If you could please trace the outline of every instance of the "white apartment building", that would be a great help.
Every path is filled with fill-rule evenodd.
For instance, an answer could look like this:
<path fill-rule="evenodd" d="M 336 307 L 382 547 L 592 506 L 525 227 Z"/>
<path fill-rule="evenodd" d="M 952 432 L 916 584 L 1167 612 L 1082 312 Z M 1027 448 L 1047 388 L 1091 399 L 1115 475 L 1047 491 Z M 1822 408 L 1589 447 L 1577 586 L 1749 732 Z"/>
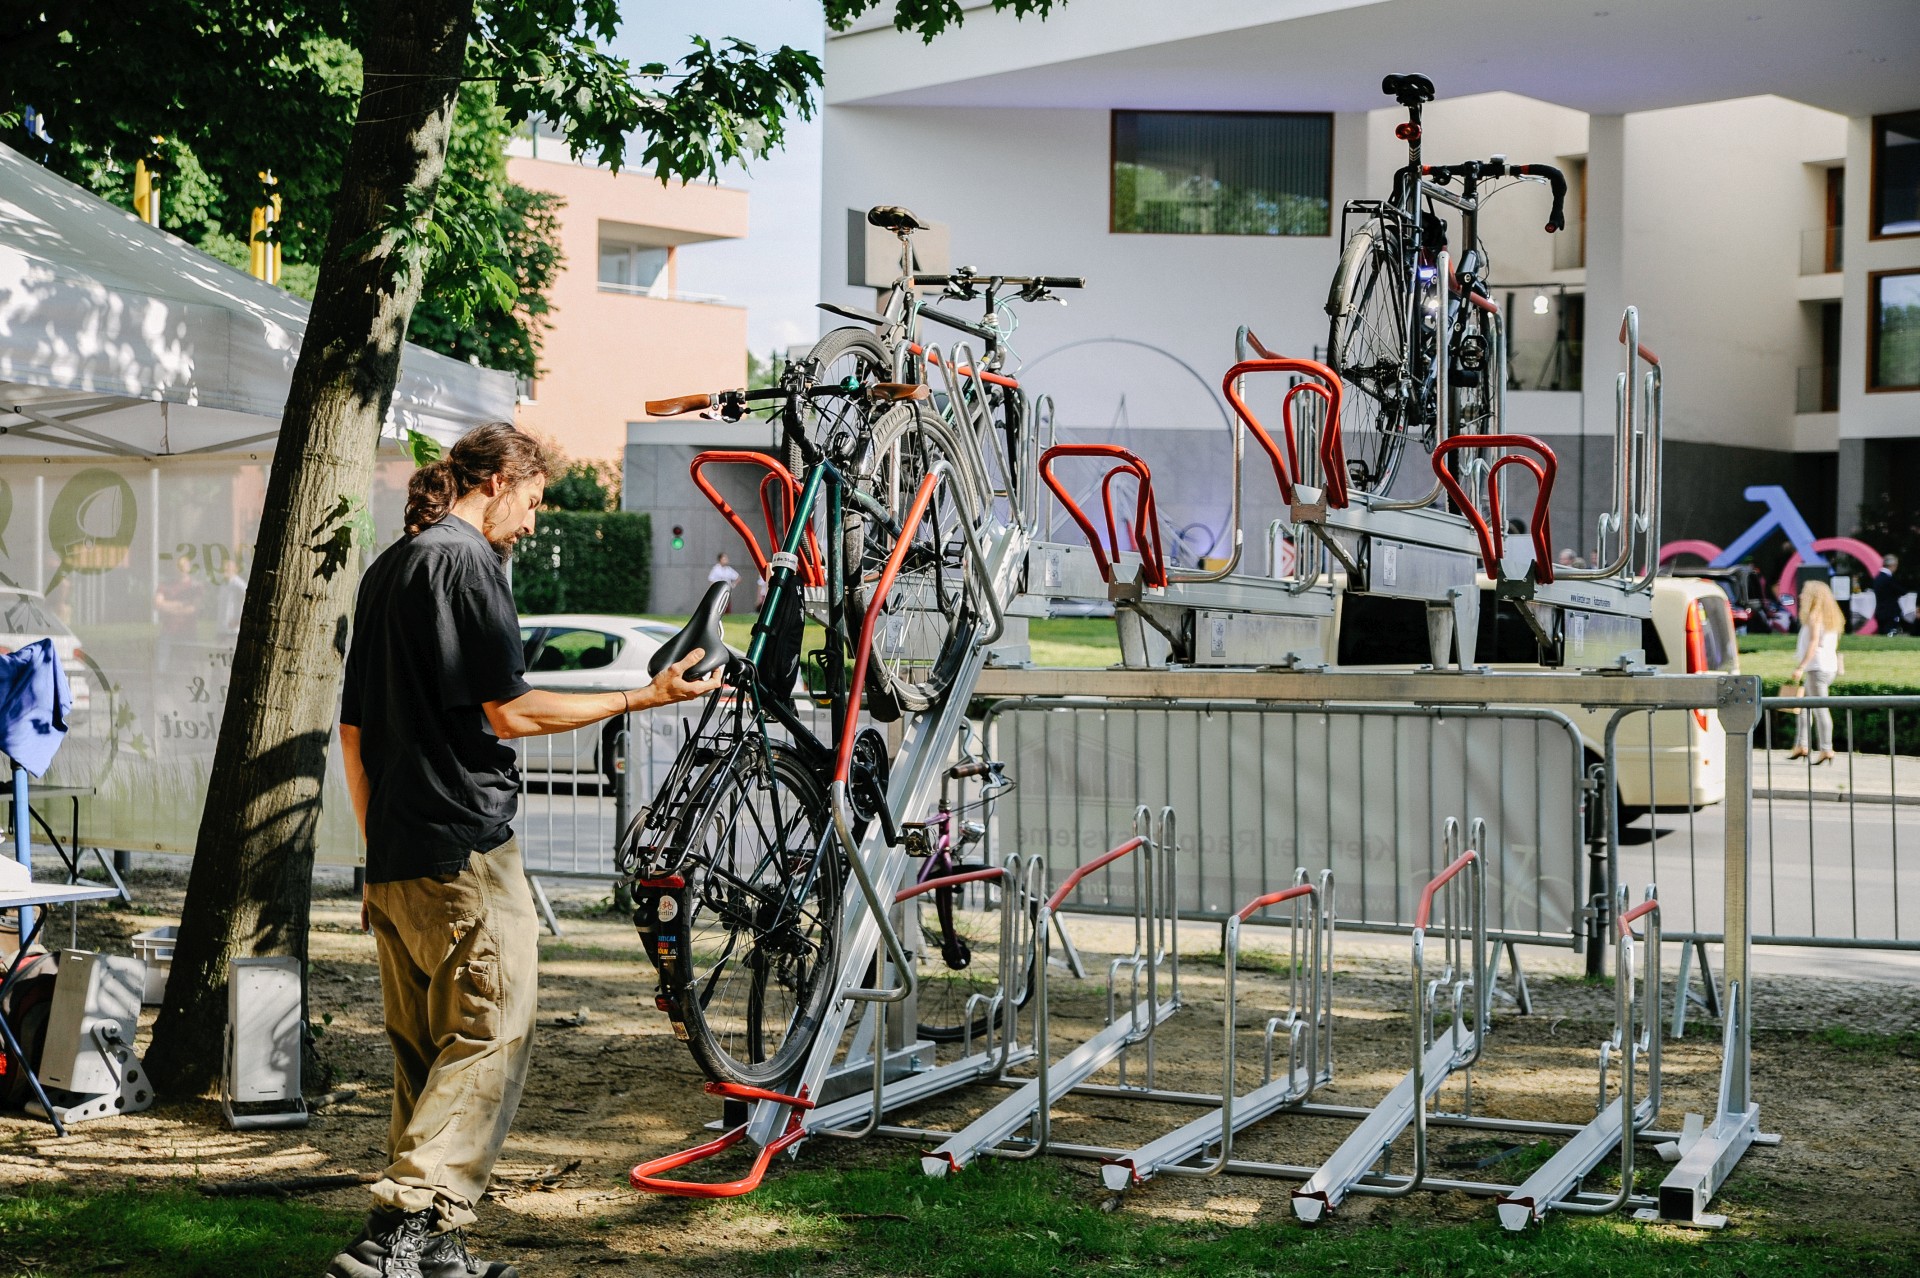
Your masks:
<path fill-rule="evenodd" d="M 1730 541 L 1758 513 L 1742 496 L 1748 484 L 1785 484 L 1819 536 L 1853 531 L 1861 502 L 1884 491 L 1920 508 L 1920 14 L 1910 0 L 1596 0 L 1583 4 L 1495 0 L 1072 0 L 1039 23 L 968 3 L 967 24 L 927 45 L 874 19 L 827 43 L 822 297 L 868 306 L 862 261 L 849 261 L 849 212 L 895 202 L 948 229 L 952 261 L 996 272 L 1086 275 L 1089 286 L 1065 307 L 1025 306 L 1016 343 L 1030 387 L 1054 394 L 1069 432 L 1105 438 L 1121 427 L 1190 517 L 1203 524 L 1224 507 L 1225 415 L 1217 391 L 1242 323 L 1280 353 L 1316 355 L 1329 340 L 1324 304 L 1341 248 L 1342 205 L 1385 195 L 1407 152 L 1393 131 L 1405 114 L 1379 91 L 1383 73 L 1422 71 L 1441 95 L 1425 112 L 1427 163 L 1491 157 L 1558 164 L 1573 182 L 1565 233 L 1545 236 L 1547 189 L 1526 183 L 1494 198 L 1481 220 L 1512 341 L 1508 428 L 1542 436 L 1561 457 L 1554 540 L 1586 552 L 1608 493 L 1617 325 L 1630 302 L 1667 367 L 1665 536 Z M 1245 487 L 1250 542 L 1279 501 L 1264 463 L 1251 454 Z"/>

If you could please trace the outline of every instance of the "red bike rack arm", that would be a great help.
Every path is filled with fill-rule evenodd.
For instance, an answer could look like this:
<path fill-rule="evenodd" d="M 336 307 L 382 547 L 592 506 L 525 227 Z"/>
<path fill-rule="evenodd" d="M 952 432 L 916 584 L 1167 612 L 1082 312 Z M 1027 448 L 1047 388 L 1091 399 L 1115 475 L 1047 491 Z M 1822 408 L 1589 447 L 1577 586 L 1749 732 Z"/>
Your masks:
<path fill-rule="evenodd" d="M 1623 938 L 1629 937 L 1631 930 L 1631 924 L 1640 918 L 1658 910 L 1659 904 L 1658 899 L 1648 899 L 1621 914 L 1618 920 L 1619 935 Z"/>
<path fill-rule="evenodd" d="M 1143 836 L 1134 836 L 1113 849 L 1090 862 L 1075 869 L 1046 902 L 1048 911 L 1056 911 L 1068 895 L 1089 875 L 1139 848 L 1149 841 Z"/>
<path fill-rule="evenodd" d="M 1163 588 L 1167 583 L 1164 555 L 1160 548 L 1157 509 L 1152 496 L 1150 471 L 1142 460 L 1121 446 L 1104 444 L 1061 444 L 1047 449 L 1039 460 L 1041 478 L 1086 537 L 1105 581 L 1113 582 L 1112 566 L 1119 553 L 1117 526 L 1112 512 L 1111 482 L 1118 473 L 1132 473 L 1141 486 L 1136 505 L 1137 525 L 1152 528 L 1151 542 L 1137 533 L 1143 564 L 1143 575 L 1147 585 Z M 1095 526 L 1053 473 L 1054 460 L 1064 457 L 1090 457 L 1114 459 L 1115 463 L 1103 478 L 1102 486 L 1111 552 L 1103 544 Z"/>
<path fill-rule="evenodd" d="M 1243 922 L 1260 910 L 1293 899 L 1314 894 L 1315 888 L 1310 884 L 1298 884 L 1293 887 L 1264 895 L 1249 902 L 1237 912 L 1236 917 Z"/>
<path fill-rule="evenodd" d="M 1009 388 L 1019 388 L 1019 381 L 1001 374 L 981 370 L 978 375 L 984 382 Z M 935 366 L 941 366 L 943 362 L 938 350 L 928 353 L 918 344 L 910 344 L 909 351 L 916 355 L 923 355 Z M 974 369 L 968 365 L 959 365 L 954 368 L 955 374 L 963 378 L 974 376 Z"/>
<path fill-rule="evenodd" d="M 1263 357 L 1239 362 L 1229 369 L 1223 380 L 1223 393 L 1233 411 L 1250 430 L 1271 460 L 1282 497 L 1289 505 L 1293 504 L 1297 451 L 1293 428 L 1292 405 L 1298 394 L 1310 387 L 1327 402 L 1328 428 L 1322 431 L 1319 454 L 1325 478 L 1326 501 L 1331 508 L 1345 508 L 1349 503 L 1343 443 L 1338 425 L 1343 397 L 1342 383 L 1329 367 L 1316 361 L 1274 356 L 1249 333 L 1249 342 Z M 1236 382 L 1247 374 L 1284 371 L 1316 379 L 1291 388 L 1283 402 L 1283 429 L 1286 445 L 1284 454 L 1237 392 Z"/>
<path fill-rule="evenodd" d="M 748 1127 L 744 1123 L 710 1142 L 634 1166 L 630 1173 L 630 1184 L 637 1190 L 689 1198 L 721 1198 L 745 1195 L 760 1184 L 773 1158 L 806 1135 L 797 1114 L 791 1114 L 783 1134 L 761 1148 L 746 1175 L 736 1181 L 715 1183 L 678 1181 L 665 1178 L 660 1173 L 677 1170 L 722 1153 L 743 1139 Z M 815 1106 L 803 1091 L 795 1097 L 762 1089 L 729 1083 L 709 1082 L 703 1089 L 709 1094 L 737 1100 L 774 1101 L 798 1110 L 810 1110 Z"/>
<path fill-rule="evenodd" d="M 847 686 L 857 695 L 864 688 L 875 628 L 912 541 L 912 530 L 919 526 L 941 476 L 937 471 L 924 477 L 901 527 L 902 535 L 896 542 L 879 577 L 871 605 L 866 609 L 859 638 L 851 681 Z M 853 748 L 858 729 L 857 716 L 850 714 L 837 749 L 834 782 L 844 785 L 849 781 Z"/>
<path fill-rule="evenodd" d="M 1551 448 L 1538 438 L 1516 434 L 1490 435 L 1456 435 L 1436 445 L 1430 461 L 1438 479 L 1456 505 L 1474 526 L 1488 575 L 1499 580 L 1505 533 L 1496 480 L 1498 471 L 1509 464 L 1524 466 L 1536 477 L 1537 490 L 1529 530 L 1535 553 L 1536 580 L 1544 584 L 1553 581 L 1549 505 L 1558 462 Z M 1497 459 L 1488 470 L 1489 519 L 1472 502 L 1444 461 L 1454 451 L 1479 448 L 1519 448 L 1538 454 L 1538 461 L 1521 453 L 1510 453 Z"/>
<path fill-rule="evenodd" d="M 1119 552 L 1119 541 L 1112 501 L 1112 482 L 1122 474 L 1132 475 L 1136 482 L 1136 506 L 1133 539 L 1142 558 L 1145 583 L 1151 586 L 1165 587 L 1167 578 L 1150 473 L 1144 461 L 1129 453 L 1128 460 L 1111 468 L 1102 481 L 1102 493 L 1109 538 L 1116 560 Z M 1151 536 L 1143 535 L 1142 528 Z"/>
<path fill-rule="evenodd" d="M 896 894 L 895 901 L 896 905 L 927 892 L 974 882 L 1006 878 L 1006 870 L 1001 867 L 993 867 L 936 878 L 912 885 Z"/>
<path fill-rule="evenodd" d="M 760 498 L 770 541 L 776 546 L 782 541 L 782 530 L 776 528 L 769 485 L 777 483 L 785 488 L 790 510 L 797 501 L 801 486 L 781 462 L 765 454 L 742 450 L 712 450 L 695 455 L 689 468 L 693 482 L 744 541 L 759 575 L 765 577 L 769 572 L 769 561 L 757 538 L 741 517 L 703 474 L 704 467 L 713 464 L 740 464 L 762 467 L 769 473 L 761 481 Z M 813 529 L 807 531 L 808 550 L 799 569 L 806 585 L 819 586 L 825 583 L 824 562 Z"/>
<path fill-rule="evenodd" d="M 1422 892 L 1417 909 L 1414 924 L 1415 929 L 1423 930 L 1429 926 L 1434 899 L 1439 889 L 1478 859 L 1478 852 L 1468 851 L 1459 857 L 1428 883 Z"/>
<path fill-rule="evenodd" d="M 1660 368 L 1661 362 L 1658 356 L 1643 344 L 1637 346 L 1637 353 L 1640 359 L 1650 364 L 1656 368 Z M 1629 335 L 1627 322 L 1624 315 L 1617 340 L 1622 344 L 1626 343 Z"/>

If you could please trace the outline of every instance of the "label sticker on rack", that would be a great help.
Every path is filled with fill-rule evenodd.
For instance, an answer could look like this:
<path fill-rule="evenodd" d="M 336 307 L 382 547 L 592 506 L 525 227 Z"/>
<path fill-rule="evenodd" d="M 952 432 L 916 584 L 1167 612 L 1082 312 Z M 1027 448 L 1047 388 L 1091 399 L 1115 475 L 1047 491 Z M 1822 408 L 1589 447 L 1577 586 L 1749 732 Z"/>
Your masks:
<path fill-rule="evenodd" d="M 777 551 L 769 559 L 769 571 L 785 568 L 790 571 L 798 571 L 799 561 L 796 553 L 784 551 Z"/>
<path fill-rule="evenodd" d="M 1390 543 L 1385 543 L 1380 546 L 1380 576 L 1382 585 L 1390 587 L 1397 585 L 1397 572 L 1398 546 Z"/>
<path fill-rule="evenodd" d="M 1061 563 L 1061 555 L 1057 552 L 1048 552 L 1043 555 L 1043 563 L 1042 582 L 1043 588 L 1061 588 L 1063 584 L 1063 575 Z"/>
<path fill-rule="evenodd" d="M 1228 619 L 1223 616 L 1210 618 L 1210 633 L 1211 656 L 1218 659 L 1225 659 L 1227 655 L 1227 641 Z"/>
<path fill-rule="evenodd" d="M 898 656 L 905 646 L 906 629 L 908 617 L 896 614 L 887 619 L 882 640 L 882 648 L 885 655 Z"/>

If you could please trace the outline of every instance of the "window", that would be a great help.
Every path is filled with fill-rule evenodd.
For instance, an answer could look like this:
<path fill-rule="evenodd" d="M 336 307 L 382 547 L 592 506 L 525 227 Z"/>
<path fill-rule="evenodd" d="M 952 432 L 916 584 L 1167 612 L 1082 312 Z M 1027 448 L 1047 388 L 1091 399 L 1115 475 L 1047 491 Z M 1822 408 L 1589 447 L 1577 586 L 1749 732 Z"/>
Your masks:
<path fill-rule="evenodd" d="M 1869 229 L 1874 238 L 1920 234 L 1920 110 L 1893 115 L 1877 117 L 1873 120 L 1871 225 Z"/>
<path fill-rule="evenodd" d="M 626 292 L 662 298 L 669 296 L 669 249 L 660 247 L 646 247 L 612 241 L 602 240 L 600 244 L 598 280 L 603 291 Z"/>
<path fill-rule="evenodd" d="M 610 665 L 623 646 L 623 640 L 617 636 L 598 631 L 550 629 L 536 631 L 522 629 L 523 650 L 528 671 L 536 673 L 564 672 L 595 669 Z"/>
<path fill-rule="evenodd" d="M 1869 276 L 1868 390 L 1920 390 L 1920 268 L 1874 273 Z"/>
<path fill-rule="evenodd" d="M 1111 230 L 1116 233 L 1323 236 L 1331 234 L 1331 115 L 1314 113 L 1169 112 L 1115 111 L 1112 115 Z"/>

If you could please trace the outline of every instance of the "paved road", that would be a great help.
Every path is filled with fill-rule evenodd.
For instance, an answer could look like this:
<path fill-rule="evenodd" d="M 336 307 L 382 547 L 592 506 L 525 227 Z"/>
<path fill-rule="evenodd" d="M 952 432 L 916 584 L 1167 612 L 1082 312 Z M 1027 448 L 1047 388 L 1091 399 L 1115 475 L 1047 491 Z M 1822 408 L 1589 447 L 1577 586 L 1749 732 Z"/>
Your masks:
<path fill-rule="evenodd" d="M 1752 913 L 1755 932 L 1762 935 L 1850 937 L 1920 943 L 1920 805 L 1775 798 L 1755 800 L 1752 828 Z M 1718 932 L 1722 928 L 1724 895 L 1722 876 L 1725 808 L 1717 806 L 1692 813 L 1661 813 L 1623 830 L 1620 875 L 1636 899 L 1647 881 L 1658 883 L 1666 931 Z M 1920 980 L 1920 954 L 1767 946 L 1755 949 L 1757 970 Z"/>

